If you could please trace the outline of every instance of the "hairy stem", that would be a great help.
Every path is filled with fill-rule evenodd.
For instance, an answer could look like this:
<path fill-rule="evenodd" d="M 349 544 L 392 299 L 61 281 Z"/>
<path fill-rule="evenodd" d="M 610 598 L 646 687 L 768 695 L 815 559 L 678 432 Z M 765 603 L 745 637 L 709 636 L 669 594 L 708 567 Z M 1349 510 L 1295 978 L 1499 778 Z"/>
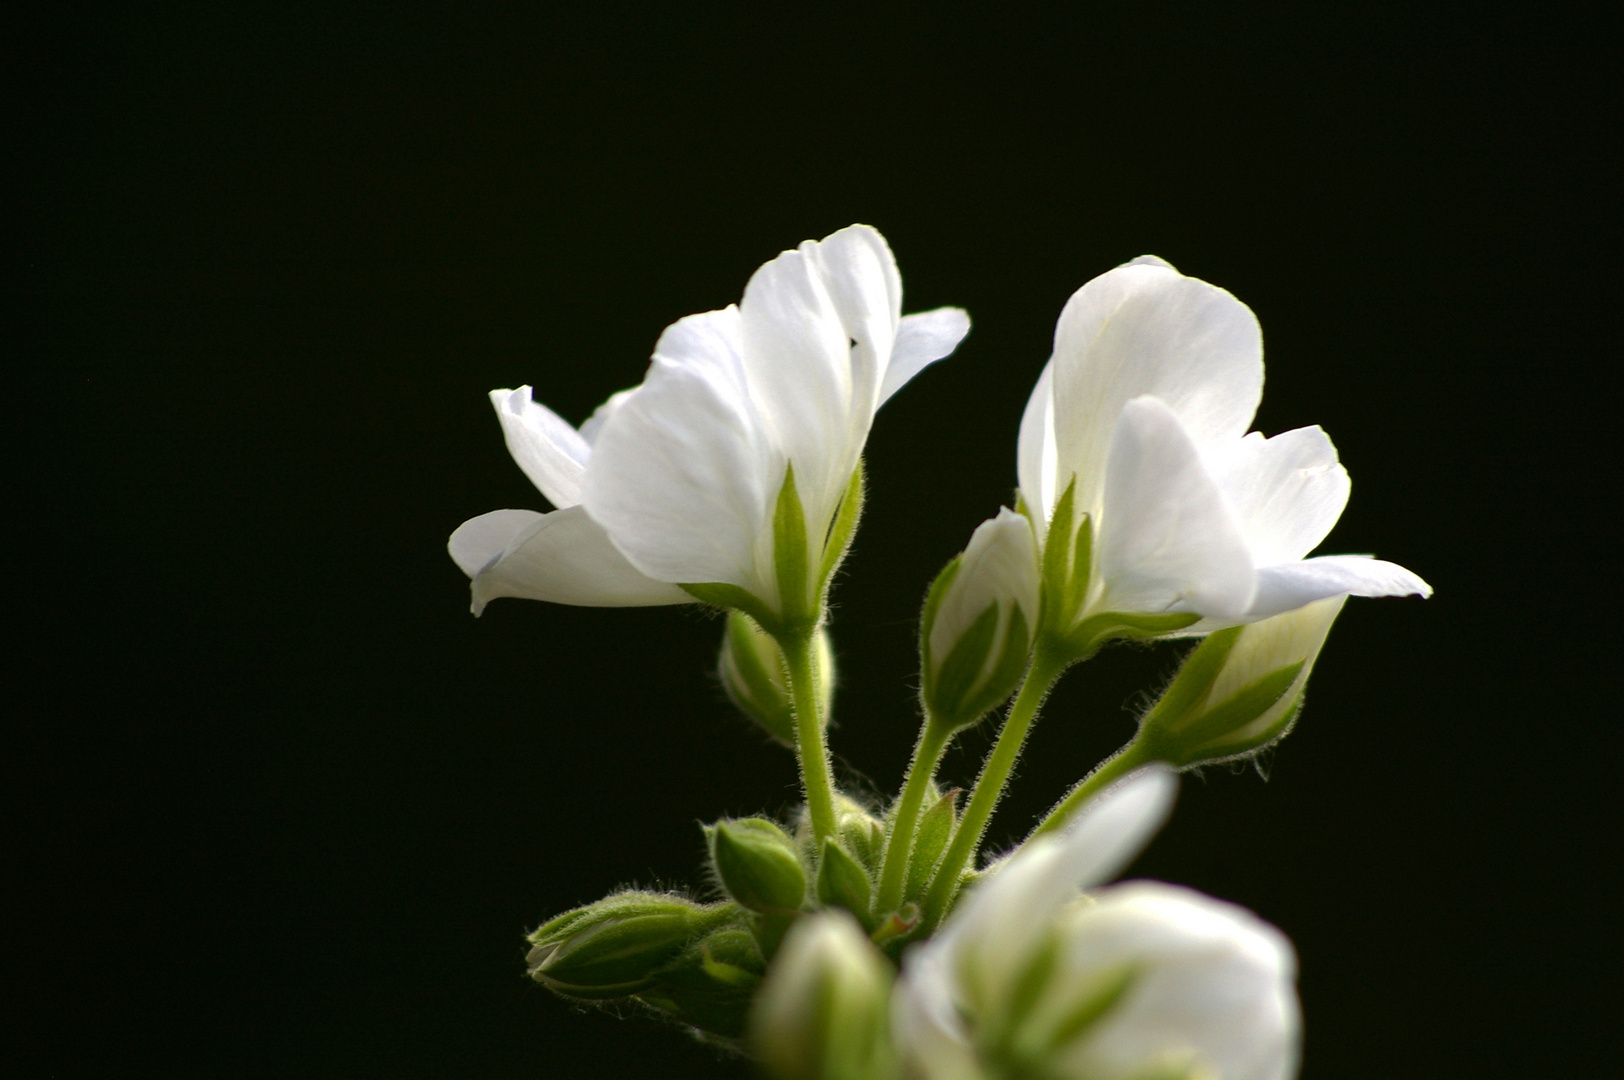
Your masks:
<path fill-rule="evenodd" d="M 1066 659 L 1041 643 L 993 748 L 988 757 L 949 847 L 936 871 L 923 905 L 922 926 L 928 931 L 940 921 L 956 894 L 964 870 L 978 849 L 990 816 L 1000 798 L 1032 724 L 1046 694 L 1066 666 Z"/>
<path fill-rule="evenodd" d="M 785 657 L 797 740 L 797 753 L 804 792 L 815 839 L 815 850 L 820 850 L 824 840 L 837 832 L 829 758 L 824 738 L 824 718 L 819 714 L 814 669 L 814 632 L 800 632 L 780 638 L 780 646 Z"/>
<path fill-rule="evenodd" d="M 951 733 L 927 719 L 913 758 L 892 826 L 892 830 L 885 854 L 875 912 L 880 915 L 896 910 L 901 904 L 909 859 L 923 799 Z"/>
<path fill-rule="evenodd" d="M 1135 739 L 1099 766 L 1069 792 L 1065 797 L 1033 831 L 1029 838 L 1064 828 L 1074 813 L 1096 794 L 1124 775 L 1155 759 L 1155 754 L 1142 741 Z"/>

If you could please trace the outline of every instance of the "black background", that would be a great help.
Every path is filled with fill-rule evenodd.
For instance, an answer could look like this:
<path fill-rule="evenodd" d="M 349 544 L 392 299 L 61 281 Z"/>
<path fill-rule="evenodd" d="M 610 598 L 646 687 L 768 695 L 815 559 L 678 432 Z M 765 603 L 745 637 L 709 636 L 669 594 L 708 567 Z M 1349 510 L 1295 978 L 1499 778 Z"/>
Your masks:
<path fill-rule="evenodd" d="M 17 633 L 6 733 L 11 928 L 4 948 L 14 1030 L 1 1051 L 18 1076 L 624 1077 L 743 1076 L 749 1071 L 648 1020 L 578 1013 L 522 979 L 522 930 L 624 882 L 699 884 L 700 821 L 792 803 L 794 764 L 733 715 L 709 674 L 720 626 L 689 609 L 589 610 L 503 600 L 476 622 L 443 541 L 462 519 L 503 506 L 544 506 L 506 454 L 485 391 L 523 383 L 572 421 L 640 376 L 654 339 L 675 318 L 736 300 L 751 270 L 781 249 L 861 219 L 883 230 L 899 256 L 909 311 L 959 303 L 976 319 L 966 345 L 886 406 L 870 442 L 871 501 L 834 613 L 843 684 L 832 743 L 848 778 L 894 790 L 913 739 L 913 624 L 927 579 L 1012 492 L 1016 425 L 1063 301 L 1084 280 L 1145 251 L 1236 292 L 1262 319 L 1270 371 L 1260 430 L 1323 423 L 1355 478 L 1353 501 L 1325 550 L 1377 551 L 1430 579 L 1434 600 L 1351 601 L 1316 674 L 1306 718 L 1260 777 L 1218 769 L 1186 782 L 1176 817 L 1133 872 L 1187 883 L 1249 906 L 1290 933 L 1301 952 L 1307 1077 L 1591 1075 L 1616 1009 L 1616 688 L 1609 649 L 1618 598 L 1592 527 L 1617 496 L 1607 381 L 1618 360 L 1615 179 L 1603 173 L 1617 74 L 1595 27 L 1522 8 L 1376 12 L 1364 5 L 1195 10 L 1159 4 L 965 12 L 947 8 L 594 7 L 583 16 L 238 4 L 51 11 L 10 25 L 20 127 L 8 155 L 11 622 Z M 1068 678 L 1046 713 L 992 835 L 1006 843 L 1131 730 L 1131 706 L 1176 660 L 1169 649 L 1112 651 Z M 989 739 L 980 732 L 949 757 L 948 778 L 970 780 Z"/>

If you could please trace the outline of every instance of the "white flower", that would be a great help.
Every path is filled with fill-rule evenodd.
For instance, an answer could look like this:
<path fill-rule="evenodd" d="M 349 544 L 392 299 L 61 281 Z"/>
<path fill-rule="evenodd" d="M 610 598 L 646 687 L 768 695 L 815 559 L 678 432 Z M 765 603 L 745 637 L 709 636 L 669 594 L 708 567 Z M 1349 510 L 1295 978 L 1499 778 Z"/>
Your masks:
<path fill-rule="evenodd" d="M 1034 389 L 1021 424 L 1018 478 L 1042 536 L 1067 486 L 1073 484 L 1074 522 L 1086 514 L 1092 528 L 1094 572 L 1071 623 L 1105 612 L 1152 614 L 1191 613 L 1204 617 L 1189 633 L 1260 619 L 1333 595 L 1430 595 L 1430 586 L 1401 566 L 1360 556 L 1304 557 L 1327 535 L 1346 505 L 1350 483 L 1330 440 L 1319 427 L 1300 428 L 1271 438 L 1246 433 L 1261 397 L 1263 378 L 1261 332 L 1252 311 L 1226 291 L 1180 274 L 1162 260 L 1146 256 L 1099 276 L 1072 295 L 1057 323 L 1053 356 Z"/>
<path fill-rule="evenodd" d="M 1164 820 L 1173 798 L 1174 780 L 1164 771 L 1146 769 L 1096 798 L 1067 834 L 1033 839 L 970 895 L 936 938 L 908 953 L 892 1006 L 893 1034 L 906 1075 L 916 1080 L 968 1080 L 1025 1074 L 1084 1080 L 1127 1080 L 1154 1072 L 1235 1080 L 1283 1080 L 1295 1074 L 1300 1027 L 1292 946 L 1278 931 L 1238 908 L 1180 888 L 1143 881 L 1079 894 L 1120 870 Z"/>
<path fill-rule="evenodd" d="M 774 613 L 787 609 L 778 594 L 773 526 L 779 491 L 791 466 L 803 513 L 812 592 L 830 524 L 853 478 L 874 414 L 883 402 L 922 368 L 950 353 L 969 329 L 968 315 L 951 307 L 901 318 L 901 282 L 890 250 L 875 229 L 858 225 L 784 253 L 754 273 L 738 305 L 681 319 L 662 334 L 643 384 L 610 399 L 578 432 L 529 397 L 529 388 L 493 393 L 514 458 L 558 509 L 547 516 L 509 509 L 471 520 L 451 537 L 452 556 L 473 579 L 475 611 L 497 595 L 606 606 L 676 603 L 692 599 L 678 584 L 722 584 L 744 589 Z M 810 597 L 789 597 L 791 609 L 810 605 Z"/>

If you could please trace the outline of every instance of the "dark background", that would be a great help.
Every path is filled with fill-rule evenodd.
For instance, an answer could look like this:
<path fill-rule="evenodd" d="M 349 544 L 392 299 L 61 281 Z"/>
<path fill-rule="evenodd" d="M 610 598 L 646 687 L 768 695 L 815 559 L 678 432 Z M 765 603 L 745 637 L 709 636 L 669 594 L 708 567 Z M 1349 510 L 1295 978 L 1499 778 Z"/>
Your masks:
<path fill-rule="evenodd" d="M 503 506 L 544 506 L 506 454 L 485 391 L 524 383 L 571 421 L 640 376 L 657 333 L 675 318 L 736 300 L 751 270 L 781 249 L 861 219 L 883 230 L 899 256 L 909 311 L 959 303 L 976 319 L 966 344 L 882 411 L 870 447 L 871 502 L 834 613 L 843 682 L 833 743 L 847 776 L 893 791 L 913 738 L 913 625 L 926 582 L 1012 490 L 1018 418 L 1064 299 L 1088 278 L 1145 251 L 1233 291 L 1259 313 L 1269 349 L 1262 431 L 1323 423 L 1355 478 L 1353 501 L 1326 550 L 1377 551 L 1430 579 L 1434 600 L 1351 601 L 1318 668 L 1304 722 L 1274 757 L 1270 779 L 1218 769 L 1186 782 L 1176 817 L 1133 872 L 1187 883 L 1249 906 L 1290 933 L 1301 952 L 1307 1077 L 1591 1075 L 1616 1015 L 1617 698 L 1609 648 L 1618 596 L 1592 526 L 1616 498 L 1607 380 L 1618 360 L 1616 175 L 1605 174 L 1617 60 L 1580 16 L 1500 9 L 1072 6 L 1063 21 L 1007 5 L 976 18 L 945 8 L 594 7 L 590 16 L 239 4 L 48 10 L 10 20 L 15 131 L 6 167 L 13 659 L 4 758 L 8 795 L 7 1071 L 21 1077 L 740 1077 L 749 1071 L 648 1020 L 579 1013 L 522 979 L 522 931 L 625 882 L 699 884 L 700 821 L 792 803 L 794 764 L 732 714 L 709 673 L 720 626 L 689 609 L 589 610 L 503 600 L 476 622 L 443 541 L 462 519 Z M 1169 649 L 1112 651 L 1068 678 L 1045 715 L 992 835 L 1007 842 L 1131 730 L 1131 706 L 1177 657 Z M 986 733 L 949 757 L 948 778 L 972 779 Z"/>

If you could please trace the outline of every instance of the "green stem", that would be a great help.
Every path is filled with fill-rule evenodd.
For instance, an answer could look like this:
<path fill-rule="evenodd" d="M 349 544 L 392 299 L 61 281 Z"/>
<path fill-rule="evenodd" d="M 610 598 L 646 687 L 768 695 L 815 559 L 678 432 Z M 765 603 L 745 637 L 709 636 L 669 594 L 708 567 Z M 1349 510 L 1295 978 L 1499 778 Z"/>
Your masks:
<path fill-rule="evenodd" d="M 802 632 L 783 636 L 778 641 L 785 657 L 797 738 L 797 747 L 802 782 L 815 840 L 814 850 L 820 850 L 825 839 L 837 832 L 829 758 L 824 739 L 824 718 L 818 714 L 813 655 L 815 632 Z"/>
<path fill-rule="evenodd" d="M 1126 774 L 1156 758 L 1156 754 L 1141 740 L 1136 738 L 1111 758 L 1104 762 L 1074 787 L 1028 837 L 1034 837 L 1063 828 L 1075 812 L 1097 793 Z"/>
<path fill-rule="evenodd" d="M 927 719 L 915 752 L 898 806 L 884 859 L 875 913 L 881 915 L 898 909 L 902 900 L 908 864 L 920 809 L 926 792 L 951 732 Z"/>
<path fill-rule="evenodd" d="M 922 926 L 927 932 L 939 922 L 957 891 L 963 871 L 978 848 L 990 816 L 999 799 L 1042 702 L 1054 682 L 1067 666 L 1067 658 L 1041 643 L 992 751 L 989 755 L 949 847 L 936 871 L 923 905 Z"/>

